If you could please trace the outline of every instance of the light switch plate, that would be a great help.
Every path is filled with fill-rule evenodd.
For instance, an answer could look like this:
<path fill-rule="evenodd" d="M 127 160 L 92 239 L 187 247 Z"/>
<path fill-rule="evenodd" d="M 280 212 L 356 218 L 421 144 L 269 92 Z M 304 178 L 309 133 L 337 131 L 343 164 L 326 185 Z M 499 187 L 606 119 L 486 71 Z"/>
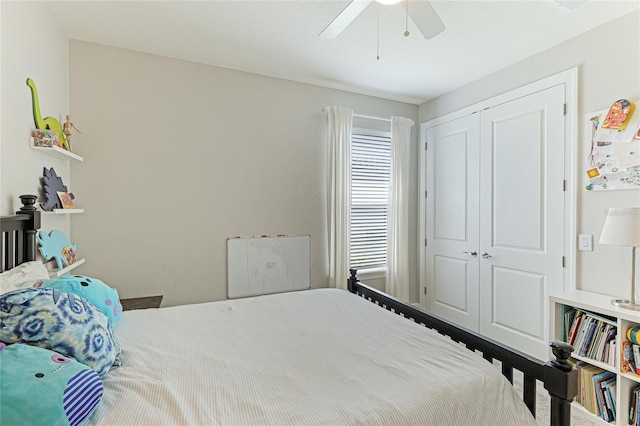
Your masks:
<path fill-rule="evenodd" d="M 581 234 L 579 235 L 578 244 L 578 249 L 582 251 L 593 251 L 592 241 L 593 239 L 593 235 L 589 234 Z"/>

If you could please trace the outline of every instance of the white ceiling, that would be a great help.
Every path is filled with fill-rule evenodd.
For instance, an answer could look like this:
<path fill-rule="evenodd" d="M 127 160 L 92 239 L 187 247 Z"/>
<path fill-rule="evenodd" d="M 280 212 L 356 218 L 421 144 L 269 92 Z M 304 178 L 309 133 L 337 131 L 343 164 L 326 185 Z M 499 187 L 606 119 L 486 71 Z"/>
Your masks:
<path fill-rule="evenodd" d="M 43 1 L 69 38 L 93 42 L 233 69 L 418 104 L 496 71 L 639 8 L 640 0 L 613 1 L 595 0 L 584 2 L 572 11 L 551 0 L 475 1 L 431 1 L 447 29 L 433 39 L 425 40 L 409 20 L 410 37 L 404 38 L 405 10 L 401 4 L 385 6 L 373 2 L 337 39 L 327 40 L 317 36 L 350 1 L 298 1 L 213 1 Z M 380 29 L 380 59 L 376 60 L 378 16 Z"/>

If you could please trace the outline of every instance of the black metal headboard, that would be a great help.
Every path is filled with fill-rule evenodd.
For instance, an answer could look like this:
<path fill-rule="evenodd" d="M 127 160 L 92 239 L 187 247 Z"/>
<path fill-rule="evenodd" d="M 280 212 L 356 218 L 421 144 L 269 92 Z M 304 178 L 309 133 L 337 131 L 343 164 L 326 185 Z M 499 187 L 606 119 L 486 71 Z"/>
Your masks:
<path fill-rule="evenodd" d="M 4 216 L 0 217 L 0 229 L 1 233 L 0 252 L 0 271 L 4 271 L 9 269 L 24 262 L 31 261 L 36 259 L 36 233 L 40 225 L 40 212 L 36 210 L 35 205 L 37 197 L 34 195 L 20 195 L 20 199 L 23 205 L 15 215 L 11 216 Z"/>

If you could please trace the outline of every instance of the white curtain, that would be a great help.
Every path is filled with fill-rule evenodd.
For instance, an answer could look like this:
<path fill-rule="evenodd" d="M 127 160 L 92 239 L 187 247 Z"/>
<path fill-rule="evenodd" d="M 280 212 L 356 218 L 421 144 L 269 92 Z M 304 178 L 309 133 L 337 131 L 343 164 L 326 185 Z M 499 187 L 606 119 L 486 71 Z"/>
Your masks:
<path fill-rule="evenodd" d="M 411 127 L 415 124 L 412 120 L 402 117 L 392 117 L 391 124 L 391 169 L 388 211 L 387 256 L 387 271 L 385 292 L 404 301 L 409 301 L 409 163 Z"/>
<path fill-rule="evenodd" d="M 352 132 L 353 110 L 345 107 L 332 106 L 326 108 L 328 115 L 328 181 L 327 188 L 328 210 L 329 276 L 329 286 L 342 289 L 347 289 L 347 282 L 350 257 L 350 213 L 351 191 L 351 138 Z"/>

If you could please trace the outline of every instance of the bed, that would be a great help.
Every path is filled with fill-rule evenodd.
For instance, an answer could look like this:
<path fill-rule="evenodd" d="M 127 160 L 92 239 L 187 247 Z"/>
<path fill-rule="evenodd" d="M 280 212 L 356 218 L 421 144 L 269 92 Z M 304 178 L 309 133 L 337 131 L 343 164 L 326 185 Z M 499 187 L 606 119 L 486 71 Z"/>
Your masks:
<path fill-rule="evenodd" d="M 551 395 L 551 425 L 570 425 L 570 405 L 577 391 L 577 373 L 568 359 L 573 348 L 560 342 L 551 342 L 555 358 L 545 363 L 439 319 L 361 283 L 353 269 L 349 282 L 349 290 L 317 289 L 191 305 L 123 312 L 112 330 L 120 349 L 118 366 L 113 366 L 101 377 L 105 392 L 85 424 L 91 425 L 248 424 L 391 424 L 534 425 L 536 381 L 542 382 Z M 7 270 L 36 258 L 35 233 L 40 221 L 32 198 L 23 199 L 24 207 L 14 216 L 2 217 L 2 270 Z M 523 400 L 511 384 L 514 370 L 523 372 Z"/>

